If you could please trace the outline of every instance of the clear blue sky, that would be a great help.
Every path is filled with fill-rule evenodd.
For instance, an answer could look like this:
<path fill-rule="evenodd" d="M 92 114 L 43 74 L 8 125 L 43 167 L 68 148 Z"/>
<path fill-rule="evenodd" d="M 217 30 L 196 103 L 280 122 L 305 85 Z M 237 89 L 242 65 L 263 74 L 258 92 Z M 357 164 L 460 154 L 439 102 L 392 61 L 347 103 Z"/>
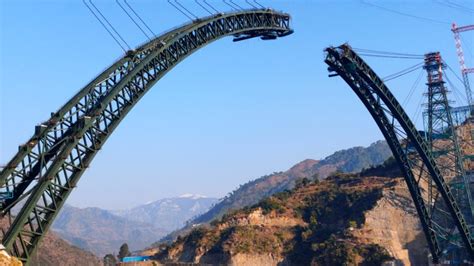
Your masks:
<path fill-rule="evenodd" d="M 328 78 L 323 51 L 326 46 L 348 42 L 355 47 L 379 50 L 422 54 L 429 51 L 440 51 L 448 63 L 459 73 L 453 37 L 448 24 L 430 22 L 389 12 L 355 1 L 273 1 L 259 0 L 263 4 L 292 14 L 293 35 L 276 41 L 251 40 L 233 44 L 230 38 L 220 40 L 192 55 L 161 80 L 127 117 L 106 144 L 82 178 L 69 200 L 72 205 L 111 208 L 129 207 L 156 199 L 190 193 L 221 197 L 243 183 L 274 171 L 281 171 L 306 158 L 320 159 L 339 149 L 368 144 L 382 138 L 374 122 L 348 86 L 339 78 Z M 123 53 L 79 0 L 59 1 L 41 1 L 5 0 L 0 2 L 0 54 L 0 164 L 6 163 L 33 132 L 35 124 L 45 120 L 70 97 Z M 474 23 L 473 14 L 431 1 L 376 1 L 379 5 L 406 13 L 447 22 L 457 21 L 460 25 Z M 163 0 L 128 0 L 157 34 L 187 21 Z M 95 0 L 97 5 L 133 47 L 146 39 L 113 1 Z M 368 58 L 368 62 L 382 77 L 417 63 L 412 61 Z M 389 83 L 391 89 L 401 99 L 405 98 L 418 73 L 416 72 Z M 413 115 L 420 100 L 423 86 L 420 86 L 407 107 L 408 114 Z M 192 1 L 181 0 L 199 15 L 204 15 Z M 472 34 L 463 36 L 471 52 L 474 44 Z M 457 3 L 474 9 L 473 1 L 452 0 Z M 222 2 L 209 0 L 220 9 L 226 9 Z M 468 52 L 467 61 L 472 59 Z"/>

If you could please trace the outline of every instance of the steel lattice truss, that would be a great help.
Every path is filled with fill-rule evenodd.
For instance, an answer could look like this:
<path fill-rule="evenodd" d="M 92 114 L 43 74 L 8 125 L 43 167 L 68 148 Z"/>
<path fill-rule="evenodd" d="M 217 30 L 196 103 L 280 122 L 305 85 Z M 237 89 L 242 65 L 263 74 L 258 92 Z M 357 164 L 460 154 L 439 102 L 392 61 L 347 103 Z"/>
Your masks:
<path fill-rule="evenodd" d="M 441 258 L 454 228 L 461 237 L 461 243 L 470 257 L 474 259 L 473 241 L 467 224 L 449 185 L 445 181 L 426 143 L 394 96 L 378 76 L 347 44 L 337 47 L 331 47 L 326 49 L 327 56 L 325 61 L 329 66 L 330 76 L 340 75 L 352 89 L 364 104 L 374 119 L 387 141 L 402 171 L 419 216 L 434 262 L 438 263 Z M 439 195 L 437 205 L 442 207 L 437 208 L 431 199 L 433 194 Z M 442 219 L 434 219 L 434 215 L 443 215 Z M 444 221 L 439 224 L 435 221 Z M 435 212 L 434 209 L 441 210 Z"/>
<path fill-rule="evenodd" d="M 446 67 L 442 60 L 440 52 L 426 54 L 425 59 L 424 68 L 427 72 L 427 114 L 425 118 L 426 142 L 431 154 L 434 159 L 439 170 L 451 189 L 454 197 L 467 223 L 472 225 L 472 207 L 470 186 L 464 166 L 464 157 L 461 151 L 457 131 L 452 118 L 450 103 L 447 96 L 448 92 L 444 80 L 444 68 Z M 433 223 L 439 226 L 440 230 L 444 230 L 445 237 L 439 240 L 445 251 L 444 257 L 449 260 L 453 260 L 462 261 L 462 258 L 468 256 L 462 254 L 462 243 L 449 216 L 445 204 L 439 200 L 440 195 L 433 189 L 433 181 L 431 176 L 427 175 L 428 202 L 433 202 L 434 204 L 428 205 L 429 211 L 432 215 Z"/>
<path fill-rule="evenodd" d="M 1 207 L 2 214 L 13 220 L 7 232 L 4 232 L 3 243 L 7 250 L 27 263 L 37 246 L 80 178 L 104 143 L 126 115 L 155 83 L 177 64 L 195 51 L 215 40 L 227 36 L 235 36 L 237 40 L 259 37 L 263 39 L 273 39 L 291 34 L 290 15 L 266 9 L 214 15 L 198 20 L 168 32 L 129 52 L 89 83 L 46 121 L 36 127 L 33 137 L 25 144 L 20 147 L 18 152 L 0 173 L 0 192 L 11 195 Z M 23 206 L 15 218 L 11 216 L 11 209 L 19 203 Z"/>

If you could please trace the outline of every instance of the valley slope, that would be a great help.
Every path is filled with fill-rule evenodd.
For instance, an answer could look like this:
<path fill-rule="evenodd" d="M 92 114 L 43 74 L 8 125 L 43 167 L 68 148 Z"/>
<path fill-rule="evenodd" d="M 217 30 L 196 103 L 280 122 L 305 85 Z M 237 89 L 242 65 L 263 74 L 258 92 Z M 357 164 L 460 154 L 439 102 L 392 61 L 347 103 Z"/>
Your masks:
<path fill-rule="evenodd" d="M 378 141 L 367 147 L 355 147 L 348 149 L 338 151 L 320 161 L 308 159 L 301 162 L 284 172 L 277 172 L 259 178 L 242 185 L 228 195 L 207 212 L 190 221 L 188 226 L 170 234 L 157 243 L 164 242 L 169 242 L 173 240 L 178 236 L 188 232 L 194 225 L 199 224 L 208 223 L 215 219 L 220 217 L 229 211 L 238 209 L 252 205 L 267 197 L 284 190 L 293 188 L 297 181 L 303 178 L 316 179 L 321 180 L 325 178 L 331 173 L 339 171 L 348 173 L 353 172 L 358 172 L 365 168 L 381 164 L 392 155 L 390 149 L 385 141 Z"/>
<path fill-rule="evenodd" d="M 295 189 L 278 193 L 254 205 L 227 214 L 209 224 L 198 226 L 169 245 L 164 245 L 148 250 L 144 254 L 153 255 L 156 260 L 165 263 L 191 263 L 212 264 L 255 265 L 379 265 L 387 261 L 392 261 L 398 265 L 427 265 L 426 245 L 415 209 L 403 179 L 389 176 L 372 176 L 370 171 L 365 171 L 360 174 L 335 174 L 322 181 L 311 182 L 307 180 L 298 183 Z M 393 169 L 379 171 L 384 172 L 398 173 L 394 162 L 380 167 Z"/>

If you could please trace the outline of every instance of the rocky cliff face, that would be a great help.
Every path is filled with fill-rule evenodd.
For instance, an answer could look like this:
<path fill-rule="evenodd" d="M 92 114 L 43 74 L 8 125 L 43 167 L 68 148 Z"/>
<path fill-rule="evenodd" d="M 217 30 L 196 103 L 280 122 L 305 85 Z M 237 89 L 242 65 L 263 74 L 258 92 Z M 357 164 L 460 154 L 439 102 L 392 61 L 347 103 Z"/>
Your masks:
<path fill-rule="evenodd" d="M 184 263 L 250 265 L 338 265 L 342 263 L 376 265 L 386 261 L 393 261 L 400 265 L 427 265 L 426 245 L 416 213 L 404 181 L 400 178 L 348 175 L 341 174 L 320 182 L 299 184 L 296 189 L 277 194 L 250 207 L 225 215 L 208 226 L 197 227 L 184 237 L 180 237 L 170 245 L 148 250 L 147 254 L 155 254 L 155 258 L 165 263 Z"/>
<path fill-rule="evenodd" d="M 383 195 L 377 202 L 374 208 L 365 213 L 365 221 L 362 227 L 358 228 L 353 231 L 353 236 L 363 243 L 375 243 L 385 248 L 394 257 L 396 261 L 405 265 L 428 265 L 428 256 L 429 252 L 416 211 L 407 187 L 405 183 L 402 179 L 398 179 L 392 186 L 388 187 L 383 190 Z"/>

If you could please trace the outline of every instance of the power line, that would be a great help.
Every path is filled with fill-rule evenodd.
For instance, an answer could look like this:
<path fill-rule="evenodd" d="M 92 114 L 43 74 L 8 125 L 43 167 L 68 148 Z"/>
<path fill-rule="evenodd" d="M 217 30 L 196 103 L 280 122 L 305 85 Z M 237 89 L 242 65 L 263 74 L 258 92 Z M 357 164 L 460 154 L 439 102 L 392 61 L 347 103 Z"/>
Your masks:
<path fill-rule="evenodd" d="M 114 35 L 109 29 L 97 15 L 93 10 L 87 3 L 86 0 L 82 0 L 84 4 L 97 20 L 109 34 L 114 40 L 121 48 L 125 53 L 127 50 Z M 112 26 L 112 29 L 116 32 L 120 39 L 124 42 L 126 46 L 130 49 L 130 47 L 123 39 L 115 30 Z M 94 8 L 98 10 L 93 3 L 89 0 L 90 2 L 94 7 Z M 99 14 L 101 14 L 100 12 L 99 10 Z M 109 22 L 108 24 L 111 26 Z M 106 19 L 105 20 L 108 22 Z"/>
<path fill-rule="evenodd" d="M 413 18 L 427 22 L 435 23 L 440 24 L 446 24 L 451 25 L 451 23 L 444 21 L 428 18 L 410 14 L 406 13 L 396 10 L 385 7 L 375 4 L 366 2 L 365 0 L 361 0 L 361 3 L 366 5 L 370 6 L 389 12 L 404 16 Z"/>
<path fill-rule="evenodd" d="M 150 40 L 152 39 L 148 36 L 148 35 L 135 20 L 129 13 L 122 5 L 123 4 L 120 4 L 119 0 L 116 0 L 116 2 L 120 7 L 127 15 L 132 21 L 146 37 Z"/>
<path fill-rule="evenodd" d="M 153 30 L 150 29 L 150 28 L 141 17 L 132 7 L 127 1 L 128 0 L 124 0 L 124 2 L 129 8 L 143 24 L 153 35 L 155 38 L 156 36 L 156 35 Z"/>

